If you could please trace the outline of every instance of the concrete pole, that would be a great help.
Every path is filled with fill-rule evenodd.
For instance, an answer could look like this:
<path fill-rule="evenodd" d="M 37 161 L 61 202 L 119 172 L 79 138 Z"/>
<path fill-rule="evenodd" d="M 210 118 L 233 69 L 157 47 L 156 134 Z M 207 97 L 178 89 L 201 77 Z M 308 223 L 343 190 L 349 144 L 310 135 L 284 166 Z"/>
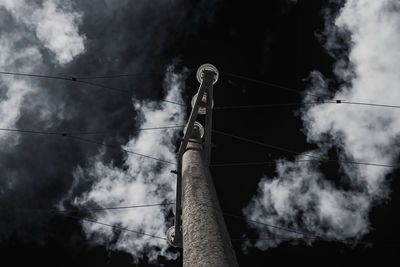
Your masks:
<path fill-rule="evenodd" d="M 182 219 L 183 241 L 183 267 L 190 267 L 204 266 L 211 267 L 234 267 L 238 265 L 230 240 L 219 204 L 214 186 L 208 169 L 204 161 L 204 154 L 201 142 L 200 132 L 198 128 L 194 127 L 191 138 L 183 155 L 182 164 Z"/>

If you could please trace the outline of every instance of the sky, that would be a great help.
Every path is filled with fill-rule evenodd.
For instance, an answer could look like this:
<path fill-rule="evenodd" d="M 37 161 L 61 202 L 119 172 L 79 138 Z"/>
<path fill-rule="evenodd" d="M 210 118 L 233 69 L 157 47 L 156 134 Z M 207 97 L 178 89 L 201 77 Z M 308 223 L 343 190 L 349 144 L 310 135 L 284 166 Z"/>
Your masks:
<path fill-rule="evenodd" d="M 399 48 L 400 36 L 400 3 L 396 0 L 268 1 L 246 4 L 241 1 L 127 0 L 78 1 L 74 0 L 0 0 L 0 140 L 0 254 L 4 260 L 24 264 L 120 266 L 182 266 L 181 250 L 170 247 L 164 239 L 167 229 L 173 225 L 172 204 L 175 200 L 176 177 L 170 171 L 176 169 L 176 153 L 189 110 L 172 102 L 189 104 L 199 86 L 195 73 L 200 64 L 211 63 L 219 69 L 219 78 L 214 87 L 213 129 L 267 144 L 263 146 L 215 133 L 212 138 L 211 172 L 222 209 L 227 213 L 242 216 L 243 220 L 225 217 L 226 223 L 240 266 L 264 266 L 268 264 L 306 264 L 311 266 L 344 264 L 371 265 L 396 265 L 400 239 L 397 214 L 399 206 L 399 109 L 350 103 L 400 104 Z M 102 208 L 159 203 L 163 205 L 117 210 L 98 210 Z M 270 162 L 262 165 L 216 166 L 224 163 Z M 268 107 L 222 109 L 217 107 L 272 104 Z M 62 79 L 11 75 L 10 72 L 54 76 Z M 13 131 L 14 129 L 52 133 L 66 132 L 68 136 Z M 314 239 L 276 227 L 293 230 L 324 238 Z M 139 130 L 164 126 L 179 126 L 165 129 Z M 354 163 L 374 163 L 382 166 Z"/>

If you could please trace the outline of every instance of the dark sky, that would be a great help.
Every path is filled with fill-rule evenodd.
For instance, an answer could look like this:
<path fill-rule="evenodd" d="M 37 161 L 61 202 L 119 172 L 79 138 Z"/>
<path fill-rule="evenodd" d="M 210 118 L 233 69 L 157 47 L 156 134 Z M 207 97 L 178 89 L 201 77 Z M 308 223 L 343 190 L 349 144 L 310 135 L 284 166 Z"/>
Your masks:
<path fill-rule="evenodd" d="M 161 99 L 162 95 L 156 88 L 161 86 L 166 66 L 173 63 L 177 69 L 188 67 L 191 71 L 186 81 L 185 99 L 188 103 L 199 86 L 194 72 L 202 63 L 211 63 L 219 69 L 220 77 L 214 88 L 215 106 L 265 104 L 270 103 L 297 103 L 302 101 L 302 95 L 223 74 L 231 73 L 303 91 L 310 83 L 308 77 L 316 69 L 329 79 L 334 77 L 335 56 L 327 52 L 318 36 L 326 27 L 326 9 L 334 15 L 342 5 L 319 0 L 311 1 L 262 1 L 247 3 L 240 1 L 135 1 L 121 1 L 109 6 L 106 1 L 76 1 L 75 8 L 84 12 L 79 30 L 86 35 L 86 51 L 67 65 L 57 65 L 51 60 L 52 54 L 43 49 L 43 64 L 34 70 L 43 74 L 87 76 L 112 74 L 135 73 L 139 75 L 126 78 L 96 80 L 95 82 L 115 88 L 131 89 L 138 99 Z M 72 184 L 72 173 L 77 165 L 84 165 L 88 158 L 98 153 L 98 146 L 73 141 L 57 136 L 21 135 L 19 146 L 0 152 L 0 206 L 0 255 L 3 261 L 17 264 L 69 266 L 150 266 L 145 258 L 135 265 L 129 253 L 107 250 L 106 246 L 90 244 L 86 239 L 80 223 L 75 219 L 34 211 L 34 209 L 50 209 L 65 196 Z M 105 130 L 114 134 L 96 139 L 110 145 L 104 160 L 121 164 L 123 157 L 118 145 L 126 143 L 132 134 L 122 130 L 137 127 L 139 120 L 127 94 L 70 82 L 41 79 L 37 83 L 46 93 L 37 93 L 28 98 L 15 127 L 21 129 L 40 129 L 92 131 Z M 399 204 L 399 173 L 396 169 L 387 179 L 391 189 L 389 197 L 375 206 L 369 214 L 370 232 L 363 237 L 360 244 L 352 247 L 338 242 L 319 241 L 309 245 L 284 242 L 277 247 L 263 251 L 253 247 L 244 254 L 239 241 L 233 243 L 240 266 L 293 265 L 396 265 L 400 239 L 397 215 Z M 213 111 L 213 128 L 226 132 L 298 151 L 312 150 L 316 146 L 308 143 L 296 106 Z M 240 214 L 257 190 L 261 176 L 276 174 L 274 166 L 243 166 L 239 167 L 214 167 L 211 171 L 222 209 L 229 213 Z M 264 161 L 284 157 L 291 159 L 293 155 L 242 142 L 225 136 L 214 135 L 212 141 L 215 145 L 212 154 L 212 163 Z M 231 238 L 241 238 L 244 233 L 257 239 L 257 232 L 243 221 L 225 218 Z M 2 33 L 21 30 L 17 20 L 3 15 L 1 29 Z M 36 119 L 42 109 L 40 105 L 30 105 L 29 101 L 37 103 L 39 98 L 48 103 L 49 119 Z M 324 172 L 332 177 L 337 173 L 338 165 L 332 164 L 324 167 Z M 183 259 L 168 261 L 160 257 L 159 261 L 166 266 L 181 266 Z M 12 176 L 16 185 L 8 190 L 6 185 Z M 20 67 L 14 65 L 2 71 L 12 71 Z M 0 8 L 0 15 L 8 13 Z"/>

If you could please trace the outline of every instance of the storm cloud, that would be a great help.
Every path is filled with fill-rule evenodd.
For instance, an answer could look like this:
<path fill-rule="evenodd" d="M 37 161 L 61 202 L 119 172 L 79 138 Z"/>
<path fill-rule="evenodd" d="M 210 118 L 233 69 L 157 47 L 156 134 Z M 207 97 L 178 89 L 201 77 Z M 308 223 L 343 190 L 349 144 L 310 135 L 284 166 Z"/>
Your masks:
<path fill-rule="evenodd" d="M 142 203 L 170 201 L 174 198 L 174 178 L 169 172 L 171 168 L 127 154 L 121 148 L 136 150 L 155 156 L 160 155 L 170 161 L 174 161 L 175 146 L 172 142 L 176 130 L 166 130 L 138 135 L 135 129 L 139 127 L 182 124 L 184 113 L 179 106 L 157 102 L 161 99 L 170 98 L 174 101 L 185 101 L 182 91 L 187 73 L 178 59 L 180 54 L 166 53 L 176 41 L 212 20 L 213 1 L 202 1 L 194 3 L 183 1 L 61 1 L 55 0 L 19 1 L 0 1 L 0 71 L 46 74 L 65 77 L 133 73 L 138 75 L 116 79 L 100 79 L 92 82 L 123 90 L 119 92 L 67 81 L 0 75 L 0 128 L 48 131 L 105 131 L 106 135 L 94 135 L 87 138 L 107 144 L 107 148 L 59 136 L 35 135 L 0 131 L 0 140 L 2 147 L 0 154 L 0 194 L 1 206 L 8 209 L 1 212 L 0 239 L 7 240 L 12 237 L 25 242 L 42 243 L 50 235 L 43 226 L 53 217 L 38 211 L 57 208 L 72 209 L 87 204 L 100 206 L 119 203 Z M 129 224 L 129 228 L 135 227 L 163 236 L 168 225 L 167 216 L 169 209 L 162 210 L 156 207 L 144 210 L 128 212 L 125 220 L 121 215 L 95 214 L 96 218 L 118 224 Z M 167 253 L 165 240 L 156 240 L 140 237 L 135 240 L 122 233 L 111 248 L 126 251 L 139 258 L 149 246 L 159 246 L 161 256 L 176 257 Z M 84 223 L 83 227 L 89 239 L 106 245 L 110 238 L 108 230 Z M 125 199 L 115 199 L 116 189 L 126 187 Z M 178 75 L 166 70 L 170 64 L 178 66 Z M 108 191 L 102 185 L 115 180 L 115 188 Z M 149 218 L 155 219 L 145 226 Z"/>
<path fill-rule="evenodd" d="M 108 165 L 101 160 L 101 156 L 108 151 L 103 151 L 92 159 L 92 164 L 87 168 L 77 168 L 74 177 L 78 186 L 80 180 L 93 180 L 92 188 L 72 200 L 75 205 L 82 208 L 91 206 L 102 207 L 127 206 L 135 204 L 173 203 L 175 198 L 176 177 L 169 171 L 176 168 L 175 142 L 179 132 L 183 129 L 179 128 L 148 131 L 142 131 L 135 137 L 131 139 L 122 147 L 126 151 L 132 151 L 157 158 L 170 163 L 161 162 L 153 159 L 141 157 L 135 154 L 125 153 L 123 166 L 118 167 L 112 162 Z M 165 240 L 128 232 L 122 232 L 117 235 L 111 228 L 101 225 L 86 222 L 83 227 L 89 239 L 96 243 L 108 245 L 110 249 L 125 251 L 132 254 L 135 260 L 143 257 L 145 250 L 150 261 L 155 261 L 160 254 L 174 259 L 177 255 L 166 251 L 169 246 Z M 90 218 L 107 224 L 116 225 L 160 237 L 165 237 L 168 226 L 172 226 L 172 222 L 167 222 L 166 217 L 171 210 L 172 206 L 156 206 L 143 209 L 114 210 L 98 212 L 94 212 Z M 184 124 L 185 113 L 183 107 L 164 102 L 165 103 L 135 101 L 134 107 L 138 111 L 141 118 L 141 128 Z M 181 93 L 184 86 L 185 76 L 180 74 L 168 73 L 165 79 L 166 100 L 182 101 Z M 154 249 L 157 246 L 159 250 Z"/>
<path fill-rule="evenodd" d="M 244 210 L 244 214 L 250 219 L 263 222 L 280 227 L 290 228 L 317 236 L 350 244 L 356 244 L 370 230 L 369 213 L 372 207 L 379 204 L 388 197 L 390 191 L 386 176 L 394 169 L 375 166 L 348 164 L 344 161 L 369 162 L 396 166 L 400 149 L 398 141 L 400 134 L 400 118 L 397 109 L 382 108 L 344 104 L 317 104 L 304 106 L 301 111 L 304 129 L 308 142 L 317 145 L 319 149 L 304 152 L 293 160 L 279 159 L 276 163 L 276 176 L 262 178 L 258 186 L 258 192 Z M 307 90 L 304 98 L 305 102 L 315 101 L 315 94 L 325 99 L 357 102 L 395 104 L 400 98 L 400 77 L 398 72 L 400 59 L 398 45 L 400 41 L 400 5 L 398 1 L 369 1 L 347 0 L 336 16 L 331 16 L 332 12 L 326 12 L 326 31 L 320 36 L 326 48 L 337 60 L 334 70 L 336 81 L 329 80 L 316 70 L 310 74 L 311 86 Z M 276 246 L 282 242 L 304 237 L 303 235 L 282 231 L 251 223 L 251 227 L 258 231 L 261 240 L 251 244 L 247 242 L 246 246 L 255 246 L 263 250 Z M 333 150 L 339 160 L 337 174 L 332 173 L 328 174 L 322 171 L 323 163 L 300 160 L 310 159 L 309 155 L 327 159 Z M 305 239 L 305 243 L 312 244 L 314 239 Z"/>

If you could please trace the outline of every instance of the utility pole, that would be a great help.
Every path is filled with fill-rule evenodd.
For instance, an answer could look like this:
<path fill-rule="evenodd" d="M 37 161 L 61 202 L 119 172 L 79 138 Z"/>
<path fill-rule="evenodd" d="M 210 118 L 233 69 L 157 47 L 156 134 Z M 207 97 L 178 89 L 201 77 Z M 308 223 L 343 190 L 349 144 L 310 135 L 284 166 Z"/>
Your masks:
<path fill-rule="evenodd" d="M 209 266 L 213 267 L 238 266 L 237 260 L 231 244 L 212 179 L 208 167 L 210 162 L 212 106 L 213 84 L 218 80 L 218 70 L 210 64 L 204 64 L 198 69 L 197 76 L 201 86 L 192 101 L 192 110 L 178 153 L 177 188 L 177 195 L 175 213 L 175 225 L 169 229 L 167 234 L 169 243 L 174 246 L 183 248 L 183 267 Z M 206 130 L 196 119 L 198 114 L 206 114 Z M 202 139 L 205 131 L 205 138 L 204 149 Z"/>

